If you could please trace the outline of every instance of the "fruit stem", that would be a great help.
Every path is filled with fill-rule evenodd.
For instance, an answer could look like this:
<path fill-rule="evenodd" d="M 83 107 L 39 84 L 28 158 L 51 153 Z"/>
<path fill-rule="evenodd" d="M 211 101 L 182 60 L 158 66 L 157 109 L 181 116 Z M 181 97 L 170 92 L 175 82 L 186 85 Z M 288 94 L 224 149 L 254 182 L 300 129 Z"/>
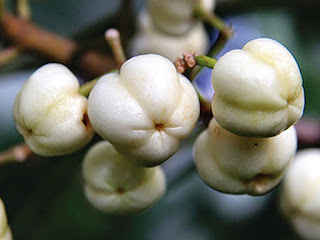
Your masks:
<path fill-rule="evenodd" d="M 126 57 L 121 43 L 120 34 L 118 30 L 114 28 L 109 28 L 105 33 L 105 38 L 111 48 L 116 62 L 118 66 L 118 69 L 120 69 L 121 65 L 126 61 Z"/>
<path fill-rule="evenodd" d="M 230 38 L 233 36 L 234 32 L 234 31 L 231 25 L 229 25 L 222 19 L 216 15 L 210 12 L 206 11 L 200 2 L 199 0 L 198 3 L 195 7 L 194 12 L 195 17 L 199 18 L 201 21 L 205 22 L 218 29 L 226 38 Z"/>
<path fill-rule="evenodd" d="M 195 55 L 195 60 L 197 65 L 202 66 L 204 66 L 212 69 L 216 63 L 217 61 L 217 60 L 211 57 L 210 57 L 203 55 Z"/>
<path fill-rule="evenodd" d="M 104 75 L 106 74 L 104 74 L 102 75 L 97 77 L 92 80 L 87 82 L 84 84 L 80 86 L 79 93 L 84 96 L 87 97 L 88 97 L 91 91 L 98 80 Z M 107 75 L 107 73 L 118 72 L 118 70 L 114 69 L 116 70 L 112 70 L 106 73 Z"/>

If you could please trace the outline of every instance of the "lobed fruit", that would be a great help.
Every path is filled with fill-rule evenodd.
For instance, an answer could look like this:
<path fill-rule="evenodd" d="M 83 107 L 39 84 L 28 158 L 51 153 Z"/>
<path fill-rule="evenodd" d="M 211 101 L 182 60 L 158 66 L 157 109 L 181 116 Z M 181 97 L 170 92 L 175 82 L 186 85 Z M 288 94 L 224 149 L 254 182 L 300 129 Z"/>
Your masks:
<path fill-rule="evenodd" d="M 96 144 L 89 150 L 84 159 L 83 166 L 83 175 L 85 179 L 85 194 L 91 204 L 98 209 L 104 212 L 112 214 L 137 214 L 147 209 L 160 199 L 165 192 L 166 186 L 166 179 L 161 167 L 147 168 L 140 167 L 122 158 L 110 143 L 105 140 Z"/>
<path fill-rule="evenodd" d="M 150 14 L 151 19 L 154 26 L 157 30 L 166 34 L 173 35 L 182 35 L 187 33 L 192 27 L 196 20 L 194 16 L 194 9 L 199 2 L 207 12 L 212 12 L 215 5 L 215 1 L 213 0 L 160 0 L 162 1 L 154 0 L 149 0 L 148 2 L 147 9 Z"/>
<path fill-rule="evenodd" d="M 195 143 L 194 150 L 194 160 L 198 171 L 204 182 L 214 189 L 225 193 L 238 194 L 261 195 L 271 191 L 280 181 L 288 165 L 294 157 L 297 145 L 297 138 L 295 128 L 291 127 L 277 136 L 269 138 L 256 138 L 242 137 L 229 132 L 221 127 L 214 118 L 212 119 L 208 128 L 199 135 Z"/>
<path fill-rule="evenodd" d="M 306 149 L 298 152 L 295 159 L 289 168 L 285 176 L 280 196 L 280 208 L 285 216 L 286 216 L 298 234 L 304 239 L 315 240 L 320 238 L 320 230 L 319 226 L 320 212 L 320 149 Z"/>
<path fill-rule="evenodd" d="M 139 26 L 137 34 L 135 36 L 131 45 L 131 50 L 134 55 L 149 53 L 153 53 L 161 55 L 168 58 L 172 61 L 174 61 L 184 53 L 189 52 L 195 52 L 199 54 L 204 54 L 207 50 L 209 43 L 209 39 L 202 23 L 199 22 L 194 24 L 187 32 L 182 35 L 172 35 L 164 33 L 153 26 L 150 16 L 147 12 L 143 12 L 139 14 L 139 19 L 138 26 Z"/>
<path fill-rule="evenodd" d="M 192 130 L 199 116 L 199 101 L 195 90 L 189 80 L 182 75 L 177 73 L 173 63 L 159 55 L 149 54 L 134 57 L 125 62 L 120 69 L 120 74 L 116 73 L 105 74 L 96 84 L 92 90 L 89 97 L 88 112 L 91 123 L 96 132 L 111 143 L 119 153 L 130 161 L 143 166 L 154 166 L 159 164 L 166 160 L 170 157 L 177 151 L 180 141 L 188 136 Z"/>
<path fill-rule="evenodd" d="M 14 104 L 13 115 L 18 132 L 23 136 L 26 143 L 32 151 L 40 155 L 47 156 L 69 154 L 79 149 L 88 143 L 91 139 L 94 133 L 87 115 L 87 98 L 79 94 L 79 84 L 77 79 L 68 68 L 60 64 L 51 63 L 43 66 L 33 73 L 30 77 L 24 84 L 17 96 Z"/>
<path fill-rule="evenodd" d="M 212 111 L 217 121 L 222 127 L 231 132 L 241 136 L 258 137 L 269 137 L 277 135 L 282 131 L 288 128 L 300 119 L 303 113 L 304 105 L 304 91 L 302 85 L 302 77 L 298 66 L 295 60 L 288 50 L 279 43 L 271 39 L 261 38 L 250 41 L 244 46 L 242 50 L 234 50 L 227 53 L 219 59 L 213 69 L 212 76 L 212 83 L 215 93 L 212 102 Z"/>

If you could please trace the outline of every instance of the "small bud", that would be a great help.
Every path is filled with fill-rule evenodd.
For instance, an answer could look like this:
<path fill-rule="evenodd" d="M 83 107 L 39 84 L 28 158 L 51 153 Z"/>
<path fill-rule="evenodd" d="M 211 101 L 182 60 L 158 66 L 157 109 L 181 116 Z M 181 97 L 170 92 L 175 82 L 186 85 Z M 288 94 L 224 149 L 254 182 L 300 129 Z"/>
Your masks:
<path fill-rule="evenodd" d="M 196 62 L 193 54 L 189 52 L 183 54 L 183 58 L 188 68 L 193 68 L 196 64 Z"/>
<path fill-rule="evenodd" d="M 181 74 L 185 72 L 186 69 L 185 62 L 183 59 L 179 58 L 174 62 L 174 64 L 176 68 L 178 73 L 182 73 Z"/>

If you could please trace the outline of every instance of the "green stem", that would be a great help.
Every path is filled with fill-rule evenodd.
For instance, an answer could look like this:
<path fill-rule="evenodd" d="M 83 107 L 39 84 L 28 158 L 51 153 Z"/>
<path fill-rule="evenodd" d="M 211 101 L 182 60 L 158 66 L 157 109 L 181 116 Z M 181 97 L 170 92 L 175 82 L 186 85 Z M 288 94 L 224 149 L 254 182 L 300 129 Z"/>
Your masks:
<path fill-rule="evenodd" d="M 115 60 L 118 66 L 118 69 L 120 69 L 121 65 L 126 61 L 126 57 L 123 49 L 120 37 L 120 34 L 118 30 L 113 28 L 109 28 L 105 33 L 105 38 L 107 41 L 112 50 Z"/>
<path fill-rule="evenodd" d="M 213 57 L 217 56 L 215 55 L 220 52 L 223 48 L 228 40 L 228 39 L 225 35 L 220 33 L 217 39 L 210 49 L 208 54 L 206 55 L 208 56 Z"/>
<path fill-rule="evenodd" d="M 228 39 L 225 35 L 220 33 L 217 40 L 216 41 L 210 49 L 208 54 L 206 55 L 210 57 L 215 57 L 215 56 L 224 46 L 228 40 Z M 192 71 L 190 75 L 190 79 L 193 80 L 198 73 L 205 67 L 203 66 L 196 66 Z"/>
<path fill-rule="evenodd" d="M 105 74 L 102 75 L 97 77 L 92 80 L 87 82 L 84 84 L 80 86 L 79 93 L 84 96 L 87 97 L 88 97 L 91 91 L 96 83 L 101 77 L 105 75 Z M 112 70 L 106 73 L 106 74 L 111 73 L 118 72 L 118 70 L 114 69 L 116 70 Z"/>
<path fill-rule="evenodd" d="M 233 36 L 234 32 L 232 27 L 224 22 L 223 20 L 216 15 L 206 11 L 200 3 L 198 4 L 197 4 L 194 10 L 194 15 L 201 20 L 208 23 L 212 26 L 216 28 L 227 38 L 229 38 Z"/>
<path fill-rule="evenodd" d="M 81 86 L 79 90 L 79 93 L 84 96 L 87 97 L 88 97 L 91 91 L 96 83 L 99 79 L 101 77 L 98 77 L 94 79 L 90 81 L 89 81 L 82 85 Z"/>
<path fill-rule="evenodd" d="M 197 65 L 202 66 L 203 66 L 213 69 L 213 68 L 217 61 L 216 59 L 203 55 L 197 55 L 199 56 L 195 56 L 195 60 Z"/>

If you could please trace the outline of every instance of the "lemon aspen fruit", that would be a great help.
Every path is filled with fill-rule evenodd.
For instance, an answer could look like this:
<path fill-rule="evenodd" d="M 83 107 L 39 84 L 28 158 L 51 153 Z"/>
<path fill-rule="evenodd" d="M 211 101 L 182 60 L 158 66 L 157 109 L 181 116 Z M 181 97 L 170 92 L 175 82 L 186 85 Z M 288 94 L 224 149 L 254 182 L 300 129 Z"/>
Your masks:
<path fill-rule="evenodd" d="M 266 38 L 259 38 L 249 42 L 240 50 L 232 50 L 221 57 L 214 66 L 211 79 L 215 93 L 212 102 L 212 111 L 218 123 L 227 130 L 238 135 L 252 137 L 269 137 L 277 135 L 282 131 L 288 128 L 300 119 L 303 113 L 304 107 L 304 91 L 302 85 L 302 77 L 298 66 L 294 58 L 288 50 L 282 45 L 274 40 Z"/>
<path fill-rule="evenodd" d="M 89 202 L 97 209 L 106 213 L 119 215 L 124 214 L 137 214 L 149 208 L 162 197 L 166 189 L 166 179 L 162 168 L 158 166 L 153 168 L 146 168 L 138 166 L 122 158 L 122 157 L 109 142 L 103 141 L 93 145 L 85 156 L 83 164 L 83 174 L 85 181 L 85 194 Z"/>
<path fill-rule="evenodd" d="M 299 234 L 302 239 L 315 240 L 320 238 L 320 221 L 319 223 L 320 215 L 320 149 L 313 148 L 309 149 L 305 149 L 298 152 L 293 162 L 288 169 L 283 182 L 280 194 L 280 209 L 289 221 L 296 232 Z"/>
<path fill-rule="evenodd" d="M 77 79 L 70 70 L 61 64 L 51 63 L 43 66 L 34 72 L 22 87 L 15 100 L 13 111 L 13 115 L 17 130 L 23 136 L 26 143 L 34 153 L 44 156 L 51 156 L 69 154 L 79 149 L 89 142 L 93 136 L 94 132 L 87 116 L 87 98 L 79 94 L 79 84 Z"/>
<path fill-rule="evenodd" d="M 193 25 L 187 32 L 182 35 L 172 35 L 164 33 L 155 28 L 152 23 L 150 16 L 146 11 L 140 13 L 138 23 L 138 30 L 131 44 L 131 51 L 133 55 L 152 53 L 158 54 L 168 58 L 172 61 L 174 61 L 184 53 L 189 52 L 195 52 L 199 54 L 203 54 L 207 51 L 209 43 L 209 39 L 204 27 L 202 23 L 198 22 Z"/>
<path fill-rule="evenodd" d="M 208 185 L 214 189 L 225 193 L 236 194 L 262 195 L 270 191 L 278 185 L 288 165 L 294 157 L 297 146 L 297 138 L 295 128 L 291 127 L 277 136 L 269 138 L 256 138 L 242 137 L 229 132 L 222 128 L 215 119 L 212 119 L 208 128 L 199 135 L 195 143 L 194 150 L 194 159 L 196 167 L 203 181 Z"/>
<path fill-rule="evenodd" d="M 130 161 L 140 165 L 148 167 L 158 165 L 169 158 L 177 151 L 180 141 L 188 136 L 194 127 L 199 115 L 199 100 L 195 90 L 189 80 L 182 75 L 178 74 L 172 62 L 162 56 L 153 54 L 147 54 L 134 57 L 126 61 L 122 66 L 119 73 L 113 73 L 107 74 L 100 78 L 90 93 L 88 107 L 88 115 L 93 127 L 97 133 L 112 144 L 119 153 Z"/>
<path fill-rule="evenodd" d="M 12 233 L 10 228 L 7 222 L 7 219 L 5 207 L 3 202 L 0 198 L 0 240 L 12 240 Z"/>

